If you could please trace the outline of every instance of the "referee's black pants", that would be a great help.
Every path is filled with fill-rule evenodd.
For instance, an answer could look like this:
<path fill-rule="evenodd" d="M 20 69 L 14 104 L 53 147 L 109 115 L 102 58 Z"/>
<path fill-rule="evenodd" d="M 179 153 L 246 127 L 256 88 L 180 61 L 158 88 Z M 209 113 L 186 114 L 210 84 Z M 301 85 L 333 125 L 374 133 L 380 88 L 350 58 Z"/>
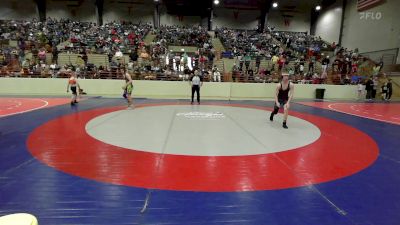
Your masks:
<path fill-rule="evenodd" d="M 197 102 L 200 102 L 200 86 L 198 85 L 192 85 L 192 90 L 191 101 L 193 102 L 194 98 L 194 94 L 196 91 L 197 97 Z"/>

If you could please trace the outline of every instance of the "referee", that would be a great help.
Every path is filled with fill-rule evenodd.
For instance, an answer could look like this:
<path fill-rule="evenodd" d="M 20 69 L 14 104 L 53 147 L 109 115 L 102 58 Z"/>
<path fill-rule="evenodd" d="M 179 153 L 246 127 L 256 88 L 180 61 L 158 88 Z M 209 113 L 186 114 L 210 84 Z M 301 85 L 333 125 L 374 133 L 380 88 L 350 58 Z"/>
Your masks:
<path fill-rule="evenodd" d="M 201 87 L 203 83 L 201 78 L 198 73 L 200 73 L 196 70 L 193 77 L 190 80 L 190 84 L 192 87 L 191 104 L 193 104 L 194 98 L 194 94 L 196 91 L 197 95 L 197 101 L 199 105 L 200 103 L 200 87 Z"/>

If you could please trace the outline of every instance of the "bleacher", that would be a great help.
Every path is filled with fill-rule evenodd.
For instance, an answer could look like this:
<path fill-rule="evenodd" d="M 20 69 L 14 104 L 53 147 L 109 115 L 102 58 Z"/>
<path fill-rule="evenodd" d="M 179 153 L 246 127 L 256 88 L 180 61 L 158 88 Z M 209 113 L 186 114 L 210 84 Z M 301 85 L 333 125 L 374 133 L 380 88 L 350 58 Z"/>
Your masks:
<path fill-rule="evenodd" d="M 87 65 L 95 68 L 104 67 L 102 71 L 96 71 L 88 70 L 85 63 L 78 52 L 82 51 L 81 43 L 74 40 L 72 48 L 70 40 L 62 42 L 57 46 L 60 50 L 57 62 L 58 66 L 77 67 L 81 67 L 82 76 L 86 78 L 111 79 L 121 79 L 123 69 L 126 69 L 130 59 L 128 55 L 126 54 L 119 58 L 113 56 L 110 62 L 108 54 L 97 54 L 87 53 Z M 229 67 L 227 69 L 226 59 L 236 59 L 235 55 L 224 47 L 225 43 L 211 33 L 212 38 L 210 40 L 214 47 L 215 57 L 213 62 L 206 61 L 205 65 L 205 69 L 209 69 L 216 65 L 222 76 L 222 81 L 253 82 L 270 81 L 275 82 L 279 79 L 279 75 L 276 70 L 272 73 L 271 77 L 261 79 L 258 75 L 258 70 L 267 70 L 271 71 L 273 66 L 270 58 L 258 54 L 257 50 L 252 49 L 250 53 L 251 60 L 243 63 L 239 72 L 240 73 L 233 77 Z M 183 80 L 182 76 L 176 75 L 166 76 L 159 72 L 153 71 L 148 71 L 158 60 L 158 67 L 165 68 L 165 60 L 142 59 L 140 56 L 135 64 L 134 75 L 135 79 L 158 80 Z M 14 62 L 13 65 L 2 66 L 0 76 L 41 77 L 56 77 L 53 72 L 47 68 L 34 71 L 24 70 Z M 343 76 L 333 71 L 329 70 L 327 83 L 334 84 L 343 84 Z M 243 35 L 247 35 L 251 43 L 256 45 L 261 43 L 255 37 L 261 37 L 265 38 L 264 34 L 257 34 L 256 31 L 240 31 Z M 156 35 L 150 32 L 143 38 L 146 42 L 145 45 L 150 55 L 155 42 Z M 90 34 L 84 42 L 84 48 L 92 50 L 96 48 L 96 36 Z M 284 43 L 280 42 L 273 34 L 267 43 L 275 48 L 282 48 L 285 52 L 287 49 Z M 364 76 L 369 76 L 371 73 L 371 65 L 360 66 L 359 71 Z M 285 65 L 286 68 L 295 68 L 295 58 L 300 56 L 300 53 L 296 52 L 293 59 L 288 58 L 288 64 Z M 17 46 L 16 40 L 3 41 L 0 44 L 7 47 Z M 314 72 L 321 75 L 321 63 L 317 60 L 314 66 Z M 52 64 L 52 53 L 46 53 L 46 65 Z M 30 43 L 25 56 L 26 59 L 32 59 L 32 53 L 28 50 L 34 45 Z M 126 47 L 121 49 L 122 52 L 128 53 L 128 50 L 134 48 L 130 42 Z M 304 74 L 309 74 L 307 61 L 304 67 Z M 247 74 L 247 69 L 253 70 L 254 74 L 253 76 Z M 294 82 L 303 78 L 301 76 L 295 75 Z M 194 52 L 200 52 L 198 48 L 192 46 Z M 68 74 L 58 74 L 58 77 L 68 76 Z M 175 46 L 179 51 L 183 46 Z M 149 67 L 144 70 L 136 67 Z M 205 80 L 211 80 L 211 76 L 205 78 Z M 242 62 L 236 61 L 238 65 Z"/>

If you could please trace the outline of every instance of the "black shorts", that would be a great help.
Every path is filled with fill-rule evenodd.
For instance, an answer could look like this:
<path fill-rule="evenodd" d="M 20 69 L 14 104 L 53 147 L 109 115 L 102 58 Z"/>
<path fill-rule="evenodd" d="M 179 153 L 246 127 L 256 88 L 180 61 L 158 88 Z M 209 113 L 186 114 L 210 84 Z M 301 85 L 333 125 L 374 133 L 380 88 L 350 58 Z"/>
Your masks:
<path fill-rule="evenodd" d="M 77 94 L 77 90 L 76 86 L 71 86 L 71 88 L 72 94 L 76 95 Z"/>
<path fill-rule="evenodd" d="M 282 99 L 278 99 L 278 101 L 280 105 L 278 106 L 276 104 L 275 102 L 276 107 L 283 107 L 287 102 L 289 100 Z"/>

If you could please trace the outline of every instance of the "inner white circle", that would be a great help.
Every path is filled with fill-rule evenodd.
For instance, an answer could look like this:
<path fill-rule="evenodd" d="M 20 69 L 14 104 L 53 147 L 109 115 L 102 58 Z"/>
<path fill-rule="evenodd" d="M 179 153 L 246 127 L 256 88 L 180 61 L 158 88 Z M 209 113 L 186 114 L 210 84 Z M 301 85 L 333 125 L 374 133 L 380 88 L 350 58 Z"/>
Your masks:
<path fill-rule="evenodd" d="M 231 156 L 264 154 L 284 151 L 304 146 L 312 143 L 320 137 L 320 130 L 313 124 L 305 120 L 289 115 L 288 122 L 289 129 L 282 128 L 283 115 L 280 113 L 274 117 L 273 123 L 269 119 L 270 112 L 262 110 L 250 108 L 198 105 L 169 105 L 146 107 L 117 111 L 102 115 L 91 120 L 86 125 L 86 130 L 89 135 L 98 140 L 112 145 L 134 150 L 166 154 L 202 156 Z"/>

